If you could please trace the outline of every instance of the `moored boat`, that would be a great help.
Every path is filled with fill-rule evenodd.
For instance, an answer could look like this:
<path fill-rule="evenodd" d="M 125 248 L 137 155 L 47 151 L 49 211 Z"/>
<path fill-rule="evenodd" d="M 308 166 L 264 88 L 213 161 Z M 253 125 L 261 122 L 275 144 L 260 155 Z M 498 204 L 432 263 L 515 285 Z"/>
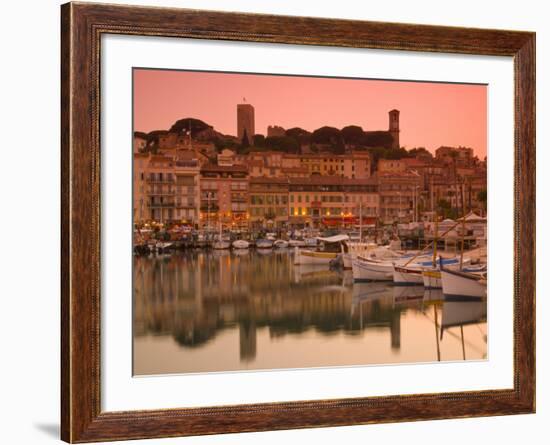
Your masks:
<path fill-rule="evenodd" d="M 430 289 L 442 289 L 441 273 L 438 267 L 429 266 L 423 268 L 422 273 L 424 287 Z M 486 271 L 486 265 L 478 265 L 480 266 L 469 265 L 468 267 L 463 269 L 464 272 L 477 273 Z M 448 267 L 451 269 L 455 269 L 454 267 Z"/>
<path fill-rule="evenodd" d="M 250 244 L 249 242 L 245 240 L 240 239 L 238 240 L 233 241 L 232 246 L 235 249 L 248 249 Z"/>
<path fill-rule="evenodd" d="M 395 285 L 424 285 L 423 269 L 434 265 L 432 261 L 418 261 L 405 265 L 396 265 L 394 268 L 393 279 Z M 450 258 L 448 259 L 440 259 L 440 262 L 445 266 L 452 269 L 457 268 L 460 264 L 460 260 L 457 258 Z M 470 262 L 470 258 L 465 258 L 462 264 L 466 264 Z"/>
<path fill-rule="evenodd" d="M 316 238 L 316 245 L 318 241 L 320 245 L 316 250 L 308 249 L 301 250 L 295 247 L 294 263 L 295 265 L 304 264 L 310 264 L 325 265 L 329 266 L 331 261 L 335 259 L 345 251 L 344 243 L 350 239 L 347 235 L 337 235 L 330 237 L 320 237 Z"/>
<path fill-rule="evenodd" d="M 273 246 L 276 248 L 284 248 L 288 247 L 289 243 L 288 241 L 280 239 L 277 240 L 273 242 Z"/>
<path fill-rule="evenodd" d="M 273 241 L 269 239 L 260 239 L 256 240 L 256 248 L 259 249 L 271 249 L 273 246 Z"/>
<path fill-rule="evenodd" d="M 212 247 L 213 249 L 218 250 L 222 250 L 229 249 L 231 245 L 231 243 L 222 239 L 223 240 L 217 240 L 213 242 Z"/>
<path fill-rule="evenodd" d="M 355 282 L 378 281 L 393 281 L 393 270 L 394 266 L 392 262 L 373 259 L 357 256 L 352 262 L 352 269 L 353 277 Z"/>
<path fill-rule="evenodd" d="M 454 270 L 452 270 L 442 267 L 441 270 L 441 280 L 443 292 L 446 299 L 479 298 L 485 298 L 487 287 L 486 272 L 477 272 L 477 273 Z"/>

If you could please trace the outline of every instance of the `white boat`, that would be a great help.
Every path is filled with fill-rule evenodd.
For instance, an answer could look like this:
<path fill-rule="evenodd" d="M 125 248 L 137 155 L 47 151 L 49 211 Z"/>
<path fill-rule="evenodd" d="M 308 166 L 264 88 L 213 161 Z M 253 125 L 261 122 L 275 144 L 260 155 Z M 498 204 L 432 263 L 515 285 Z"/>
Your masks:
<path fill-rule="evenodd" d="M 392 262 L 366 258 L 358 255 L 352 262 L 352 269 L 353 277 L 355 282 L 378 281 L 393 281 L 393 270 L 394 266 Z"/>
<path fill-rule="evenodd" d="M 486 272 L 480 273 L 476 273 L 450 270 L 446 268 L 441 268 L 441 278 L 443 293 L 446 299 L 453 300 L 453 299 L 470 298 L 485 298 L 487 287 Z"/>
<path fill-rule="evenodd" d="M 438 267 L 429 266 L 431 267 L 424 267 L 422 273 L 424 287 L 428 289 L 442 289 L 441 273 Z M 476 273 L 486 271 L 486 265 L 475 266 L 471 265 L 462 270 L 465 272 Z M 456 268 L 450 267 L 448 268 L 456 270 Z"/>
<path fill-rule="evenodd" d="M 394 268 L 393 279 L 395 285 L 424 285 L 423 269 L 434 266 L 432 261 L 423 261 L 419 262 L 417 261 L 407 265 L 396 265 Z M 455 269 L 460 266 L 460 260 L 457 258 L 451 258 L 447 259 L 440 259 L 440 263 L 451 269 Z M 470 262 L 469 258 L 463 258 L 463 264 L 466 264 Z"/>
<path fill-rule="evenodd" d="M 236 240 L 232 243 L 232 247 L 235 249 L 248 249 L 250 244 L 248 241 L 244 240 Z"/>
<path fill-rule="evenodd" d="M 172 246 L 173 243 L 171 242 L 167 242 L 157 241 L 153 246 L 153 251 L 159 253 L 164 253 L 168 248 Z"/>
<path fill-rule="evenodd" d="M 219 227 L 219 231 L 217 236 L 212 245 L 213 249 L 218 250 L 222 250 L 229 249 L 231 245 L 230 241 L 223 236 L 221 223 L 220 221 Z"/>
<path fill-rule="evenodd" d="M 227 241 L 223 240 L 216 240 L 212 245 L 213 249 L 218 250 L 222 250 L 229 249 L 231 245 L 231 243 Z"/>
<path fill-rule="evenodd" d="M 411 265 L 403 266 L 395 265 L 392 277 L 395 285 L 400 286 L 419 285 L 423 285 L 422 269 L 415 264 Z"/>
<path fill-rule="evenodd" d="M 256 248 L 259 249 L 271 249 L 273 246 L 273 241 L 269 239 L 260 239 L 256 240 Z"/>
<path fill-rule="evenodd" d="M 387 260 L 380 260 L 375 258 L 358 255 L 352 263 L 352 266 L 354 281 L 358 282 L 371 281 L 394 281 L 394 269 L 395 265 L 401 266 L 411 259 L 412 255 L 408 255 L 402 256 L 397 259 Z M 416 262 L 426 260 L 426 257 L 419 257 L 412 261 Z"/>
<path fill-rule="evenodd" d="M 353 260 L 359 255 L 367 255 L 368 251 L 374 251 L 378 247 L 375 243 L 359 242 L 360 241 L 353 242 L 350 237 L 350 242 L 346 243 L 347 245 L 348 251 L 343 253 L 343 266 L 345 270 L 351 270 Z"/>
<path fill-rule="evenodd" d="M 289 244 L 289 242 L 285 240 L 280 239 L 275 241 L 274 240 L 273 246 L 276 248 L 287 248 Z"/>
<path fill-rule="evenodd" d="M 331 261 L 335 259 L 343 253 L 344 251 L 345 242 L 349 240 L 348 235 L 337 235 L 325 238 L 321 237 L 316 238 L 316 245 L 318 241 L 322 245 L 316 250 L 305 249 L 301 250 L 295 247 L 294 264 L 297 265 L 311 264 L 324 265 L 329 265 Z"/>

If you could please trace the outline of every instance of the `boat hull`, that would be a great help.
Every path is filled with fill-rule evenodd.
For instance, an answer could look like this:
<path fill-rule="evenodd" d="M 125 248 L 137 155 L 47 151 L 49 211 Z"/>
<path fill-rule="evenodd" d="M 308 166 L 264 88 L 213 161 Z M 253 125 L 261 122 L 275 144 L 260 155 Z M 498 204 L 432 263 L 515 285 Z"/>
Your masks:
<path fill-rule="evenodd" d="M 249 248 L 249 244 L 247 241 L 243 240 L 237 240 L 232 243 L 232 247 L 235 249 L 247 249 Z"/>
<path fill-rule="evenodd" d="M 216 241 L 218 242 L 214 242 L 212 246 L 214 250 L 222 250 L 229 249 L 230 247 L 230 243 L 225 241 Z"/>
<path fill-rule="evenodd" d="M 338 257 L 340 253 L 324 252 L 318 252 L 307 250 L 300 250 L 296 247 L 295 251 L 294 264 L 297 265 L 329 265 L 330 261 Z"/>
<path fill-rule="evenodd" d="M 423 281 L 422 270 L 418 267 L 411 267 L 399 266 L 395 265 L 393 272 L 393 280 L 395 285 L 408 286 L 419 285 L 423 285 Z"/>
<path fill-rule="evenodd" d="M 352 263 L 353 278 L 355 282 L 382 281 L 393 281 L 393 264 L 385 262 L 371 262 L 357 257 Z"/>
<path fill-rule="evenodd" d="M 422 272 L 423 283 L 425 288 L 430 289 L 442 289 L 441 276 L 441 271 L 434 269 L 424 269 Z"/>
<path fill-rule="evenodd" d="M 472 277 L 454 271 L 442 270 L 441 273 L 441 278 L 443 293 L 447 299 L 476 298 L 482 298 L 486 297 L 486 284 L 480 281 L 480 279 L 476 277 Z"/>

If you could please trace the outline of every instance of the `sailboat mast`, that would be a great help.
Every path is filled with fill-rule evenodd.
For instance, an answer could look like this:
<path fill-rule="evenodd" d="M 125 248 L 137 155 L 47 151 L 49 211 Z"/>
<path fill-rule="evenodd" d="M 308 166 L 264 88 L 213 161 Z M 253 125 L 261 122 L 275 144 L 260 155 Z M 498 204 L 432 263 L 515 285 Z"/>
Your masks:
<path fill-rule="evenodd" d="M 359 226 L 359 242 L 362 242 L 362 201 L 360 201 L 359 206 L 359 219 L 360 217 Z"/>

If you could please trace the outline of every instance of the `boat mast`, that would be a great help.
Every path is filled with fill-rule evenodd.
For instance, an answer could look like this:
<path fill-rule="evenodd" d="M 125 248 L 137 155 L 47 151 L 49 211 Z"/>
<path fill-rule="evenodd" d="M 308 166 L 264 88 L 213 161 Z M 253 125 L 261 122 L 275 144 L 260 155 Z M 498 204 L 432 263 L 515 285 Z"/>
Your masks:
<path fill-rule="evenodd" d="M 359 242 L 362 242 L 362 199 L 359 204 L 359 216 L 360 220 L 359 225 Z"/>
<path fill-rule="evenodd" d="M 466 214 L 464 198 L 464 189 L 465 188 L 461 187 L 462 212 L 462 216 L 461 245 L 460 266 L 460 270 L 462 270 L 463 266 L 464 249 L 465 245 L 465 220 Z"/>

